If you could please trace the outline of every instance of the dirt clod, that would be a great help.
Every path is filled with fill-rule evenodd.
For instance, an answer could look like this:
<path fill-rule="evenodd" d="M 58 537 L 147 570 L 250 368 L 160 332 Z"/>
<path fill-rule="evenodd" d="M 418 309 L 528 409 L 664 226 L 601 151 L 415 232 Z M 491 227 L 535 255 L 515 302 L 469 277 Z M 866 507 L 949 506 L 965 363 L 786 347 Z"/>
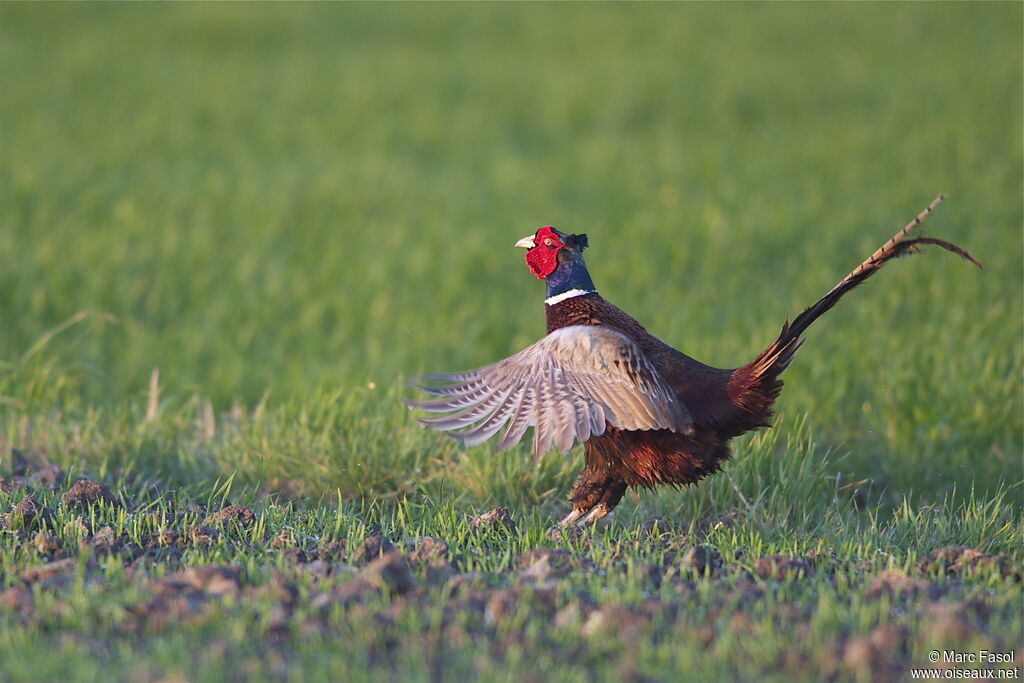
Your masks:
<path fill-rule="evenodd" d="M 917 568 L 920 573 L 928 573 L 934 570 L 938 570 L 944 573 L 953 573 L 951 570 L 953 566 L 958 564 L 963 553 L 969 549 L 963 546 L 955 545 L 949 545 L 933 550 L 925 557 L 919 561 Z"/>
<path fill-rule="evenodd" d="M 452 565 L 449 547 L 446 541 L 433 537 L 428 536 L 421 539 L 409 556 L 410 562 L 422 566 L 424 575 L 429 585 L 440 585 L 451 579 L 456 573 L 455 567 Z"/>
<path fill-rule="evenodd" d="M 592 611 L 579 630 L 584 637 L 591 637 L 606 632 L 613 632 L 625 638 L 645 627 L 650 623 L 650 619 L 643 615 L 638 614 L 624 605 L 609 604 Z"/>
<path fill-rule="evenodd" d="M 984 622 L 989 619 L 993 608 L 987 603 L 978 599 L 970 599 L 965 601 L 943 602 L 932 602 L 923 606 L 922 613 L 933 618 L 937 618 L 948 615 L 961 619 Z"/>
<path fill-rule="evenodd" d="M 33 539 L 33 545 L 38 553 L 48 555 L 56 555 L 62 553 L 64 549 L 60 541 L 57 536 L 42 531 L 38 531 Z"/>
<path fill-rule="evenodd" d="M 237 598 L 241 591 L 239 583 L 240 566 L 211 564 L 193 567 L 149 582 L 149 588 L 153 596 L 148 602 L 134 606 L 130 611 L 138 618 L 155 628 L 178 623 L 182 620 L 198 614 L 205 604 L 212 599 L 228 596 Z"/>
<path fill-rule="evenodd" d="M 106 486 L 98 482 L 87 480 L 79 480 L 74 483 L 69 491 L 62 494 L 61 501 L 69 507 L 78 506 L 88 506 L 97 502 L 102 502 L 115 505 L 120 505 Z"/>
<path fill-rule="evenodd" d="M 200 593 L 213 596 L 233 595 L 237 596 L 240 590 L 239 584 L 240 566 L 211 564 L 193 567 L 164 577 L 150 584 L 156 593 L 166 595 L 174 595 L 184 592 Z"/>
<path fill-rule="evenodd" d="M 843 647 L 842 662 L 845 667 L 853 672 L 863 671 L 870 672 L 877 676 L 888 676 L 895 672 L 901 652 L 905 649 L 906 633 L 902 628 L 890 623 L 879 626 L 864 636 L 850 638 Z"/>
<path fill-rule="evenodd" d="M 495 625 L 501 622 L 514 607 L 518 603 L 521 593 L 513 589 L 504 589 L 492 593 L 484 608 L 484 616 L 487 624 L 491 625 Z"/>
<path fill-rule="evenodd" d="M 276 550 L 299 550 L 295 548 L 295 539 L 293 534 L 288 530 L 283 530 L 273 538 L 270 543 L 270 548 Z"/>
<path fill-rule="evenodd" d="M 952 646 L 958 643 L 968 642 L 978 633 L 962 612 L 955 609 L 938 609 L 931 611 L 932 617 L 928 620 L 925 632 L 926 640 L 934 641 L 940 644 Z"/>
<path fill-rule="evenodd" d="M 912 578 L 902 571 L 897 569 L 889 569 L 882 572 L 871 581 L 866 590 L 866 597 L 874 599 L 887 595 L 911 597 L 921 594 L 933 598 L 938 596 L 939 587 L 924 580 Z"/>
<path fill-rule="evenodd" d="M 334 560 L 340 560 L 345 556 L 347 545 L 345 539 L 321 539 L 316 548 L 316 552 L 319 557 L 323 559 Z"/>
<path fill-rule="evenodd" d="M 333 602 L 343 605 L 349 605 L 361 601 L 377 592 L 377 588 L 369 582 L 359 577 L 333 585 L 329 592 L 317 594 L 311 601 L 314 606 L 322 610 L 327 610 Z"/>
<path fill-rule="evenodd" d="M 117 539 L 113 527 L 106 525 L 96 531 L 87 541 L 87 545 L 100 550 L 106 550 L 113 549 L 117 543 Z"/>
<path fill-rule="evenodd" d="M 23 616 L 30 614 L 34 606 L 34 597 L 30 588 L 21 586 L 13 586 L 4 590 L 0 591 L 0 613 L 6 611 L 15 612 Z"/>
<path fill-rule="evenodd" d="M 735 600 L 738 605 L 749 606 L 763 598 L 766 590 L 760 585 L 746 576 L 744 576 L 736 581 L 734 587 L 730 592 L 732 600 Z"/>
<path fill-rule="evenodd" d="M 449 547 L 447 542 L 441 539 L 429 536 L 426 536 L 420 540 L 409 557 L 410 561 L 417 562 L 424 562 L 449 561 Z"/>
<path fill-rule="evenodd" d="M 406 559 L 395 550 L 384 554 L 362 569 L 360 574 L 361 578 L 368 582 L 398 594 L 405 594 L 414 588 L 414 581 L 410 566 Z"/>
<path fill-rule="evenodd" d="M 203 523 L 204 525 L 213 526 L 219 526 L 232 524 L 232 523 L 244 528 L 251 526 L 255 518 L 251 510 L 241 505 L 232 504 L 225 507 L 218 511 L 207 516 Z"/>
<path fill-rule="evenodd" d="M 197 545 L 208 545 L 214 543 L 220 536 L 220 531 L 212 527 L 204 525 L 198 525 L 187 530 L 186 534 L 187 540 Z"/>
<path fill-rule="evenodd" d="M 23 499 L 14 505 L 8 518 L 8 526 L 11 528 L 25 528 L 37 522 L 45 524 L 49 522 L 53 516 L 53 512 L 41 505 L 33 495 L 29 494 L 21 498 Z"/>
<path fill-rule="evenodd" d="M 302 572 L 310 575 L 318 580 L 324 578 L 336 576 L 343 574 L 351 573 L 353 569 L 351 566 L 340 562 L 333 562 L 323 559 L 318 559 L 310 562 L 298 563 L 297 568 Z"/>
<path fill-rule="evenodd" d="M 53 490 L 57 489 L 64 485 L 66 479 L 66 475 L 60 467 L 54 464 L 50 464 L 44 466 L 31 474 L 26 478 L 26 482 L 31 486 Z"/>
<path fill-rule="evenodd" d="M 26 476 L 31 472 L 39 470 L 46 466 L 45 457 L 40 451 L 32 449 L 25 450 L 16 448 L 11 448 L 11 473 L 15 476 Z"/>
<path fill-rule="evenodd" d="M 587 571 L 593 568 L 593 562 L 588 558 L 575 556 L 563 549 L 540 548 L 520 555 L 515 562 L 520 571 L 519 576 L 524 579 L 542 582 L 566 576 L 575 569 Z"/>
<path fill-rule="evenodd" d="M 363 545 L 364 551 L 363 556 L 364 562 L 372 562 L 387 553 L 395 551 L 395 546 L 388 538 L 379 533 L 366 537 Z"/>
<path fill-rule="evenodd" d="M 555 591 L 548 589 L 530 589 L 517 586 L 494 591 L 490 594 L 484 606 L 484 619 L 490 625 L 496 625 L 503 621 L 508 615 L 513 613 L 521 606 L 534 614 L 542 614 L 548 618 L 555 617 Z"/>
<path fill-rule="evenodd" d="M 805 557 L 791 557 L 780 555 L 773 555 L 759 558 L 754 565 L 754 571 L 761 579 L 778 578 L 789 579 L 806 578 L 812 576 L 814 571 L 810 562 Z"/>
<path fill-rule="evenodd" d="M 47 587 L 60 587 L 70 582 L 74 577 L 76 570 L 76 560 L 72 558 L 66 558 L 43 565 L 29 567 L 22 573 L 21 578 L 26 585 L 37 584 Z"/>
<path fill-rule="evenodd" d="M 470 521 L 471 528 L 478 530 L 484 530 L 488 529 L 501 530 L 511 533 L 515 533 L 516 529 L 516 525 L 507 508 L 495 508 L 479 515 L 472 517 Z"/>
<path fill-rule="evenodd" d="M 146 537 L 144 541 L 144 547 L 151 549 L 160 548 L 175 545 L 180 542 L 180 535 L 176 530 L 163 528 L 165 529 L 159 529 Z"/>
<path fill-rule="evenodd" d="M 956 545 L 951 545 L 934 550 L 919 562 L 917 568 L 920 573 L 925 574 L 937 571 L 950 575 L 960 575 L 970 568 L 981 568 L 994 567 L 1003 578 L 1011 578 L 1019 583 L 1022 579 L 1022 571 L 1020 567 L 1014 567 L 1004 552 L 997 555 L 989 555 L 972 548 Z"/>
<path fill-rule="evenodd" d="M 263 596 L 270 596 L 275 601 L 291 610 L 298 602 L 300 594 L 299 588 L 280 571 L 275 569 L 272 573 L 271 580 L 265 584 L 247 587 L 244 591 L 246 595 Z"/>
<path fill-rule="evenodd" d="M 702 575 L 708 573 L 712 573 L 716 570 L 722 567 L 723 563 L 722 557 L 717 550 L 708 546 L 698 545 L 689 548 L 684 552 L 682 557 L 679 562 L 679 567 L 681 571 L 690 572 Z"/>

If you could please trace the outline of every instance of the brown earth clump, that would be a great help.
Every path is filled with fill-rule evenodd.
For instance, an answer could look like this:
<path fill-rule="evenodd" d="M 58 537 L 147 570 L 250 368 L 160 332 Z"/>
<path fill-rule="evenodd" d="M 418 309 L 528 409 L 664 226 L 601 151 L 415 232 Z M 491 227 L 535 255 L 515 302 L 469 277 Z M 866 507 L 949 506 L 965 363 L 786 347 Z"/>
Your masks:
<path fill-rule="evenodd" d="M 590 571 L 593 567 L 593 562 L 588 558 L 576 556 L 566 550 L 560 549 L 541 548 L 524 553 L 517 557 L 516 564 L 521 578 L 542 582 L 555 578 L 562 578 L 574 570 Z"/>
<path fill-rule="evenodd" d="M 989 555 L 972 548 L 956 545 L 950 545 L 932 551 L 918 563 L 917 570 L 924 575 L 937 571 L 950 575 L 958 576 L 972 568 L 981 569 L 991 567 L 995 568 L 1003 578 L 1010 578 L 1018 582 L 1022 581 L 1022 571 L 1020 567 L 1015 567 L 1004 552 L 997 555 Z"/>
<path fill-rule="evenodd" d="M 233 565 L 208 564 L 189 568 L 150 582 L 150 590 L 158 595 L 173 596 L 184 593 L 199 593 L 211 596 L 238 595 L 240 591 L 239 579 L 241 571 L 240 567 Z"/>
<path fill-rule="evenodd" d="M 814 575 L 813 566 L 807 558 L 801 557 L 792 557 L 780 555 L 760 557 L 754 564 L 754 571 L 757 576 L 763 579 L 776 578 L 788 579 L 807 578 Z"/>
<path fill-rule="evenodd" d="M 587 638 L 604 633 L 615 633 L 627 640 L 652 623 L 648 615 L 640 614 L 624 605 L 610 604 L 591 611 L 589 615 L 580 628 L 580 633 Z"/>
<path fill-rule="evenodd" d="M 32 613 L 34 606 L 34 597 L 31 588 L 24 586 L 13 586 L 1 591 L 0 592 L 0 613 L 7 611 L 16 613 L 22 616 L 27 616 Z"/>
<path fill-rule="evenodd" d="M 33 494 L 27 494 L 16 504 L 12 508 L 9 515 L 6 515 L 6 527 L 24 529 L 37 524 L 44 526 L 50 526 L 54 515 L 52 511 L 40 504 Z"/>
<path fill-rule="evenodd" d="M 64 549 L 58 537 L 41 530 L 37 532 L 33 539 L 33 545 L 38 553 L 52 556 L 64 553 Z"/>
<path fill-rule="evenodd" d="M 479 515 L 472 517 L 470 521 L 471 528 L 477 530 L 485 530 L 490 529 L 503 531 L 513 535 L 516 531 L 516 526 L 512 517 L 507 508 L 495 508 Z"/>
<path fill-rule="evenodd" d="M 75 578 L 77 566 L 75 558 L 66 558 L 38 566 L 27 567 L 21 575 L 22 582 L 27 585 L 37 584 L 49 588 L 58 588 L 68 584 Z"/>
<path fill-rule="evenodd" d="M 65 484 L 67 476 L 61 468 L 54 464 L 48 464 L 34 472 L 25 478 L 25 482 L 31 486 L 39 488 L 46 488 L 52 490 L 56 490 Z"/>
<path fill-rule="evenodd" d="M 333 603 L 345 606 L 361 602 L 379 592 L 379 588 L 373 584 L 361 578 L 354 578 L 343 582 L 334 584 L 327 592 L 317 594 L 312 600 L 312 605 L 324 612 L 328 611 Z"/>
<path fill-rule="evenodd" d="M 855 673 L 864 672 L 870 673 L 874 678 L 888 678 L 898 673 L 901 667 L 900 663 L 905 657 L 907 636 L 904 629 L 890 623 L 879 626 L 864 636 L 853 637 L 847 640 L 842 650 L 842 664 L 848 670 Z"/>
<path fill-rule="evenodd" d="M 714 574 L 724 566 L 723 558 L 717 550 L 709 546 L 697 545 L 688 548 L 684 551 L 678 565 L 681 573 L 689 573 L 699 575 Z"/>
<path fill-rule="evenodd" d="M 255 517 L 251 510 L 241 505 L 232 504 L 225 507 L 218 511 L 207 516 L 202 524 L 209 526 L 221 526 L 231 524 L 236 524 L 244 529 L 251 526 L 254 521 Z"/>
<path fill-rule="evenodd" d="M 448 544 L 442 539 L 428 536 L 421 539 L 410 554 L 408 558 L 410 562 L 422 568 L 422 573 L 428 584 L 433 585 L 439 585 L 445 583 L 456 575 L 457 571 L 453 561 L 460 562 L 461 558 L 452 558 Z"/>
<path fill-rule="evenodd" d="M 530 589 L 519 585 L 493 591 L 485 596 L 484 613 L 485 622 L 490 625 L 497 625 L 520 608 L 529 610 L 533 614 L 539 614 L 547 618 L 551 618 L 555 616 L 556 596 L 554 589 Z"/>
<path fill-rule="evenodd" d="M 345 556 L 347 548 L 347 544 L 345 539 L 321 539 L 317 545 L 315 552 L 321 559 L 340 560 Z"/>
<path fill-rule="evenodd" d="M 146 549 L 156 549 L 180 544 L 181 536 L 175 529 L 160 529 L 145 537 L 143 544 Z"/>
<path fill-rule="evenodd" d="M 445 540 L 430 536 L 424 536 L 416 545 L 414 549 L 409 556 L 409 560 L 413 562 L 427 562 L 450 561 L 450 551 L 448 543 Z"/>
<path fill-rule="evenodd" d="M 335 562 L 323 559 L 316 559 L 311 561 L 298 563 L 296 567 L 301 573 L 310 575 L 316 580 L 338 576 L 345 574 L 350 574 L 355 570 L 351 565 L 341 562 Z"/>
<path fill-rule="evenodd" d="M 913 597 L 919 595 L 923 595 L 930 599 L 935 599 L 940 595 L 941 591 L 940 587 L 927 581 L 910 577 L 904 572 L 898 569 L 887 569 L 875 577 L 868 585 L 866 589 L 866 596 L 871 599 L 877 599 L 883 596 Z"/>
<path fill-rule="evenodd" d="M 99 550 L 113 550 L 118 544 L 114 529 L 110 525 L 105 525 L 99 529 L 88 539 L 83 541 L 83 545 L 89 546 Z"/>
<path fill-rule="evenodd" d="M 386 554 L 396 550 L 394 545 L 391 540 L 379 533 L 376 533 L 369 536 L 364 540 L 363 547 L 363 562 L 371 562 Z"/>
<path fill-rule="evenodd" d="M 239 582 L 240 566 L 212 564 L 193 567 L 147 582 L 152 598 L 146 602 L 135 606 L 129 610 L 137 619 L 153 628 L 160 628 L 177 624 L 182 620 L 198 616 L 209 601 L 227 596 L 237 598 L 241 591 Z"/>
<path fill-rule="evenodd" d="M 389 591 L 400 595 L 410 592 L 414 587 L 414 579 L 408 561 L 398 551 L 392 551 L 384 554 L 369 564 L 360 572 L 360 576 L 364 581 L 381 588 L 385 588 Z"/>
<path fill-rule="evenodd" d="M 102 502 L 114 505 L 120 505 L 116 498 L 112 495 L 107 487 L 101 483 L 89 480 L 79 480 L 74 483 L 69 491 L 62 494 L 61 500 L 67 507 L 81 506 L 86 507 L 97 502 Z"/>
<path fill-rule="evenodd" d="M 210 545 L 217 541 L 220 537 L 221 533 L 218 529 L 205 525 L 198 525 L 191 528 L 186 531 L 186 540 L 196 545 Z"/>

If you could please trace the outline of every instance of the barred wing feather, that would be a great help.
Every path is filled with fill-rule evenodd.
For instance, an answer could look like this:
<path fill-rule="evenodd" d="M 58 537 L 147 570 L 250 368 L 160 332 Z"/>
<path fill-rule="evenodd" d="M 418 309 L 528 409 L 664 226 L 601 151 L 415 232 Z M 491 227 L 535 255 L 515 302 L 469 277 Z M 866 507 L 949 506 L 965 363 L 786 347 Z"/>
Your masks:
<path fill-rule="evenodd" d="M 562 452 L 568 451 L 576 440 L 582 443 L 605 431 L 606 423 L 623 430 L 635 431 L 665 429 L 683 433 L 692 431 L 692 417 L 635 342 L 617 330 L 604 326 L 578 325 L 558 329 L 515 355 L 486 367 L 460 373 L 427 375 L 424 379 L 441 384 L 416 386 L 438 399 L 402 402 L 409 407 L 446 414 L 440 417 L 419 419 L 422 424 L 437 429 L 468 445 L 480 444 L 505 429 L 498 442 L 499 448 L 506 449 L 518 443 L 529 426 L 534 427 L 533 450 L 538 457 L 554 444 Z"/>

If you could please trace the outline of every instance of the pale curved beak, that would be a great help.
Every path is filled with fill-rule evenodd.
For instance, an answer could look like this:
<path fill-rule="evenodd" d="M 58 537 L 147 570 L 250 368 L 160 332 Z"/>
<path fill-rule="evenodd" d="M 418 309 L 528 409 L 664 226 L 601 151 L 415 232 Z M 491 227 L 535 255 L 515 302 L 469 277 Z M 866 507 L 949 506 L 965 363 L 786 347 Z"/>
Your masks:
<path fill-rule="evenodd" d="M 534 235 L 529 236 L 525 237 L 516 242 L 515 247 L 519 247 L 529 249 L 535 248 Z"/>

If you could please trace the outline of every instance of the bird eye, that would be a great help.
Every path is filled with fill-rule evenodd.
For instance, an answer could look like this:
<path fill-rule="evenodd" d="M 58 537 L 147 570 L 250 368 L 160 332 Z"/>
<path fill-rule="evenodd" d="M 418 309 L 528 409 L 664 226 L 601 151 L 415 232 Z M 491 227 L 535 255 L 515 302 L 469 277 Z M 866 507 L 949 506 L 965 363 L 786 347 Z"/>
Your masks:
<path fill-rule="evenodd" d="M 544 243 L 545 246 L 551 247 L 553 246 L 553 242 L 552 238 L 548 237 L 549 238 L 545 238 Z"/>

